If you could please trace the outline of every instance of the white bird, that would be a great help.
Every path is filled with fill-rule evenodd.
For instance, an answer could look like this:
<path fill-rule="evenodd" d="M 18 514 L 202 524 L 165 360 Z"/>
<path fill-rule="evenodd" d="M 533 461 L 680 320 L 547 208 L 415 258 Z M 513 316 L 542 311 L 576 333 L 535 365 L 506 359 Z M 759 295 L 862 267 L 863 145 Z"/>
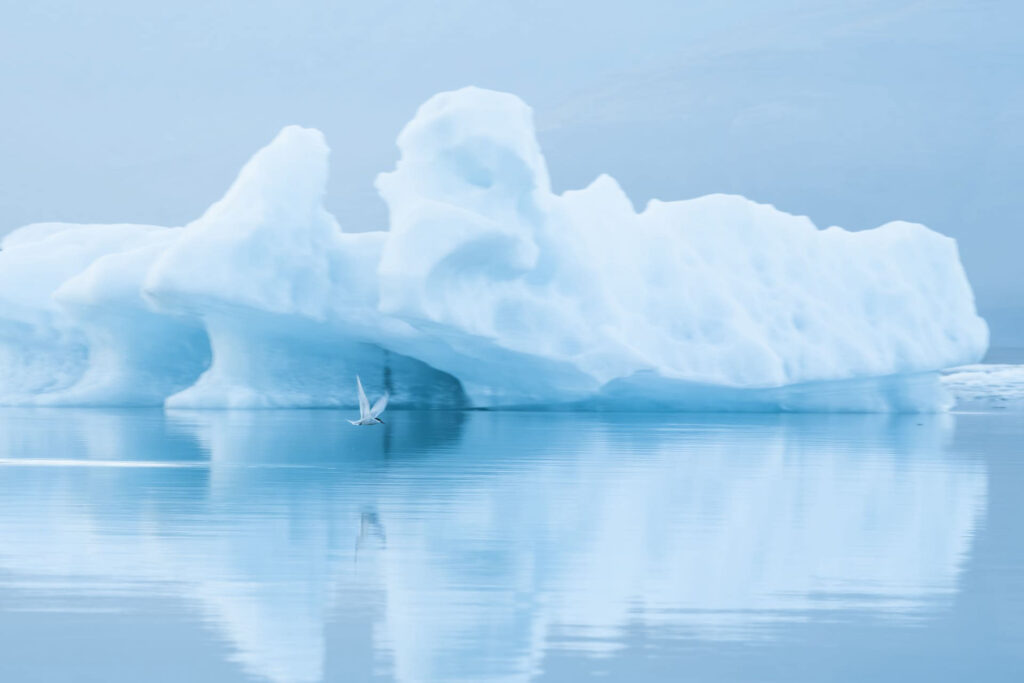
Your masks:
<path fill-rule="evenodd" d="M 383 413 L 388 403 L 389 395 L 386 393 L 376 401 L 371 409 L 360 379 L 357 374 L 358 399 L 360 412 L 360 416 L 358 420 L 347 420 L 354 425 L 365 425 L 384 424 L 383 420 L 379 419 L 379 415 Z"/>

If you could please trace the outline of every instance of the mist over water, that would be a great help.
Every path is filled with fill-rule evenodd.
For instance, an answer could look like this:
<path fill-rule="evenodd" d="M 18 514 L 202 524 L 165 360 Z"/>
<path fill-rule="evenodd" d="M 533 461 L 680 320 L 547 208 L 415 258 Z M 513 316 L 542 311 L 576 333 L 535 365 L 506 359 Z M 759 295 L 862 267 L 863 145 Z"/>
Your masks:
<path fill-rule="evenodd" d="M 953 681 L 964 667 L 985 672 L 984 680 L 1008 680 L 1021 666 L 1022 619 L 1006 605 L 1021 604 L 1023 556 L 1006 540 L 1019 532 L 1019 504 L 995 494 L 1024 480 L 1019 461 L 1020 422 L 1006 416 L 624 415 L 394 411 L 383 428 L 352 429 L 336 411 L 192 412 L 7 409 L 0 413 L 0 632 L 7 644 L 0 668 L 3 680 L 25 680 L 28 671 L 44 680 L 161 681 L 572 680 L 602 673 L 615 679 L 660 680 L 683 667 L 699 680 L 854 680 L 889 647 L 891 664 L 875 680 L 905 680 L 908 669 Z M 844 650 L 832 665 L 820 658 L 838 638 Z M 45 655 L 44 644 L 60 638 L 60 658 Z M 905 656 L 927 646 L 928 663 Z M 943 644 L 971 633 L 955 650 Z"/>

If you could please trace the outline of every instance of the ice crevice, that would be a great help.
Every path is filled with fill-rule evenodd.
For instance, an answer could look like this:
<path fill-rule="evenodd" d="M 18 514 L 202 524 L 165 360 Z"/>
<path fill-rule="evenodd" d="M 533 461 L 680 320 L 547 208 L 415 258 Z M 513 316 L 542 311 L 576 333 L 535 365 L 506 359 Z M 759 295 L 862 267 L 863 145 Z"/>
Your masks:
<path fill-rule="evenodd" d="M 398 136 L 399 162 L 376 180 L 391 216 L 386 230 L 345 231 L 323 205 L 330 152 L 320 131 L 290 125 L 246 164 L 224 197 L 186 227 L 47 223 L 25 226 L 5 236 L 0 251 L 0 403 L 196 407 L 352 406 L 355 373 L 371 388 L 391 391 L 394 406 L 431 407 L 851 411 L 935 411 L 952 403 L 939 372 L 980 360 L 989 340 L 953 240 L 917 224 L 896 221 L 872 230 L 819 229 L 809 220 L 732 194 L 651 203 L 638 213 L 616 181 L 605 174 L 583 189 L 555 194 L 535 135 L 531 110 L 514 95 L 468 87 L 428 99 Z"/>

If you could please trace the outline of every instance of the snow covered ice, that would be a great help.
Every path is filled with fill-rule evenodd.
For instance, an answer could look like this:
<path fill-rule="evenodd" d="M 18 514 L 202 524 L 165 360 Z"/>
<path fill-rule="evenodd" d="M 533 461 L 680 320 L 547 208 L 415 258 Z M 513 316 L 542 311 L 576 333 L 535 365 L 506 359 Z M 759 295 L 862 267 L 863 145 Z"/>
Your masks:
<path fill-rule="evenodd" d="M 920 225 L 896 221 L 864 232 L 817 228 L 810 220 L 738 196 L 715 195 L 680 201 L 653 201 L 639 213 L 614 179 L 603 175 L 584 189 L 554 194 L 528 107 L 513 95 L 467 87 L 430 98 L 398 137 L 400 161 L 376 183 L 391 212 L 388 230 L 346 231 L 323 206 L 329 151 L 321 132 L 290 125 L 248 162 L 224 197 L 186 227 L 38 224 L 13 231 L 0 250 L 0 402 L 15 403 L 192 407 L 350 406 L 357 371 L 371 392 L 388 389 L 395 407 L 558 407 L 773 410 L 939 411 L 953 404 L 939 371 L 980 361 L 989 341 L 953 241 Z"/>

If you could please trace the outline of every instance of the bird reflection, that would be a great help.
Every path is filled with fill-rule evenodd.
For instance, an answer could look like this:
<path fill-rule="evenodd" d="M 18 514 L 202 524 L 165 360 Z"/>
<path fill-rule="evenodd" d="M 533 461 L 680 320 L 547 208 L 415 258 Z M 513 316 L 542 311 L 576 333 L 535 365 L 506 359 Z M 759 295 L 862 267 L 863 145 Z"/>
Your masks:
<path fill-rule="evenodd" d="M 376 541 L 378 547 L 382 548 L 386 547 L 386 536 L 383 525 L 380 521 L 378 512 L 372 509 L 364 509 L 360 515 L 359 533 L 356 539 L 354 557 L 357 562 L 360 549 L 365 545 L 370 542 Z"/>

